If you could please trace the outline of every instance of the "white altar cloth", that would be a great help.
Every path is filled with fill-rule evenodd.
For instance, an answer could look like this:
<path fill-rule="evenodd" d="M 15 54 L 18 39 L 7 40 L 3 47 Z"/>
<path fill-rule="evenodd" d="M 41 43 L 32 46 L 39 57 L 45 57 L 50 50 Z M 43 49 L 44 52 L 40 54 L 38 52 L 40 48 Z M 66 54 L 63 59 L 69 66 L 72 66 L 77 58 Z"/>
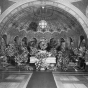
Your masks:
<path fill-rule="evenodd" d="M 46 60 L 47 63 L 56 63 L 56 58 L 54 57 L 48 57 Z M 38 59 L 34 57 L 30 57 L 30 63 L 35 63 Z"/>

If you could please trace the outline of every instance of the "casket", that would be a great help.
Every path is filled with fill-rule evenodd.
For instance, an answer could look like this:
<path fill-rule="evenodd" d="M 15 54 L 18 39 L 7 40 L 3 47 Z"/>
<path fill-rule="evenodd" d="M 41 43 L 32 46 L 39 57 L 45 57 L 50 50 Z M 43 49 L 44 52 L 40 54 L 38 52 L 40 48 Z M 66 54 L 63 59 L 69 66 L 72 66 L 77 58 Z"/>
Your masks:
<path fill-rule="evenodd" d="M 48 57 L 46 60 L 47 63 L 56 63 L 56 58 L 54 57 Z M 34 57 L 30 57 L 30 63 L 35 63 L 38 59 Z"/>

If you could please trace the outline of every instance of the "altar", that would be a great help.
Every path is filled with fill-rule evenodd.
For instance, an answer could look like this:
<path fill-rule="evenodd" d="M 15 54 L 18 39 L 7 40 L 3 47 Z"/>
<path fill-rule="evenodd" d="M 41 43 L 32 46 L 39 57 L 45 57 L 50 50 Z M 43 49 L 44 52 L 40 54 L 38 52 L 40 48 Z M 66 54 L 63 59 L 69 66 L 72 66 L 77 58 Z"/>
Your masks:
<path fill-rule="evenodd" d="M 54 57 L 48 57 L 46 60 L 47 63 L 56 63 L 56 58 Z M 30 63 L 35 63 L 38 59 L 35 57 L 30 57 Z"/>

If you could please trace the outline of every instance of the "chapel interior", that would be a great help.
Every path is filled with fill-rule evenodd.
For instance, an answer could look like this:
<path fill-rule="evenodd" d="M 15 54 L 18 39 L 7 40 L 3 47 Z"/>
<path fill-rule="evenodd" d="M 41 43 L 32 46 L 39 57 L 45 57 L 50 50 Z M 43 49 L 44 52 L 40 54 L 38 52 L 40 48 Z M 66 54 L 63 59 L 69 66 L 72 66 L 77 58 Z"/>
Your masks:
<path fill-rule="evenodd" d="M 86 0 L 34 0 L 0 0 L 0 88 L 88 88 L 88 36 L 88 1 Z"/>

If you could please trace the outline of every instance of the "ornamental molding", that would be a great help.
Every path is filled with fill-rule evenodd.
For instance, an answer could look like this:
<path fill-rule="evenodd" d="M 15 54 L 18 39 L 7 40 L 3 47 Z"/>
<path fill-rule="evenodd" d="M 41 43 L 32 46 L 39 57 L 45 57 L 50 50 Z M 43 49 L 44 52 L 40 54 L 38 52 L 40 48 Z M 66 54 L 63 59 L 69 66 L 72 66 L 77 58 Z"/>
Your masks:
<path fill-rule="evenodd" d="M 68 2 L 69 3 L 82 1 L 83 0 L 56 0 L 54 1 L 59 1 Z M 17 3 L 24 2 L 29 2 L 29 0 L 10 0 L 8 1 L 12 1 Z M 45 1 L 47 0 L 43 0 L 41 1 Z M 34 0 L 30 0 L 32 1 Z M 39 1 L 41 0 L 37 0 Z M 50 1 L 51 0 L 49 0 L 49 1 Z"/>

